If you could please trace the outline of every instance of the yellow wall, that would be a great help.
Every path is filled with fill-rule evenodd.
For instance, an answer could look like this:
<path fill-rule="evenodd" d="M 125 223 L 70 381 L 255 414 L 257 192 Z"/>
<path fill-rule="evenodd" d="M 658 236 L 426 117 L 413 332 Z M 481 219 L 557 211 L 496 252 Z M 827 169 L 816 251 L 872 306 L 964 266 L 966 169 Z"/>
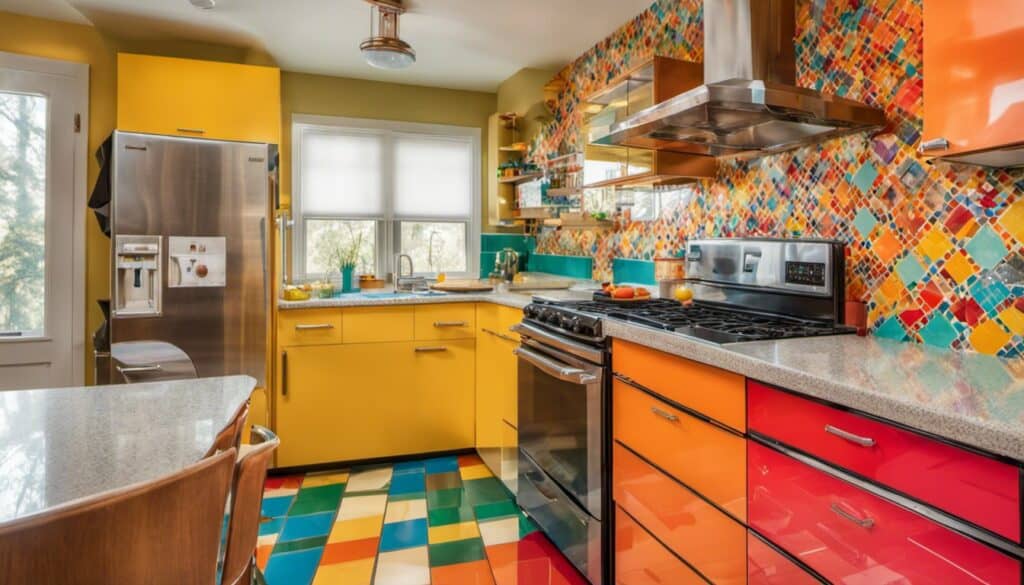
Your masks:
<path fill-rule="evenodd" d="M 550 113 L 543 107 L 544 92 L 542 88 L 558 74 L 558 69 L 546 69 L 524 68 L 501 83 L 497 91 L 497 112 L 515 112 L 525 117 L 519 122 L 520 134 L 519 139 L 529 143 L 543 125 L 536 119 L 540 116 L 546 116 L 550 120 Z"/>
<path fill-rule="evenodd" d="M 486 184 L 486 148 L 488 116 L 496 111 L 496 94 L 490 93 L 445 89 L 289 72 L 282 72 L 282 117 L 284 126 L 281 145 L 282 201 L 289 201 L 291 192 L 290 160 L 291 154 L 291 127 L 293 114 L 335 116 L 476 127 L 481 129 L 481 166 L 482 186 Z M 486 225 L 486 203 L 481 203 L 481 213 Z"/>

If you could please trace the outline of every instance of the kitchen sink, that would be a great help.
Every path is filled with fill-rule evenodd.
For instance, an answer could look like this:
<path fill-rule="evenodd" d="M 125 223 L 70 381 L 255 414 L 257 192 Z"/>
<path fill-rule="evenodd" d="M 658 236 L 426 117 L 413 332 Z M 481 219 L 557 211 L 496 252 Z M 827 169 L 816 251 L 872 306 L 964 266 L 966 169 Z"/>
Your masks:
<path fill-rule="evenodd" d="M 424 297 L 447 296 L 447 293 L 436 291 L 410 292 L 382 292 L 370 293 L 364 292 L 342 294 L 340 298 L 346 298 L 378 300 L 393 299 L 403 299 Z"/>

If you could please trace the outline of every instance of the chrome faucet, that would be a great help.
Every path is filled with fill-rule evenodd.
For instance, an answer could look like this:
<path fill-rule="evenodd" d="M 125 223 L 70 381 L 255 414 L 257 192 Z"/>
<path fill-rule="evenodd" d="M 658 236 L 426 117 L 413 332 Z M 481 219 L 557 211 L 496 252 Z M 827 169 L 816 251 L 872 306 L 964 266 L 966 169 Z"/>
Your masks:
<path fill-rule="evenodd" d="M 426 279 L 423 277 L 416 277 L 415 275 L 412 257 L 406 254 L 395 254 L 395 275 L 394 282 L 396 291 L 411 291 L 426 289 Z M 404 259 L 408 261 L 409 270 L 408 274 L 403 274 L 402 269 L 402 260 Z"/>

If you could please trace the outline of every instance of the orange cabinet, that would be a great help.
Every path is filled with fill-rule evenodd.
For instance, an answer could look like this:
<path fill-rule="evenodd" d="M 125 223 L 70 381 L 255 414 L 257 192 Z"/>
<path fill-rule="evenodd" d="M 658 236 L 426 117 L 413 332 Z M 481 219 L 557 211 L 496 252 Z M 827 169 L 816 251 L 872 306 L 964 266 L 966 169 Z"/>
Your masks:
<path fill-rule="evenodd" d="M 706 581 L 667 549 L 642 527 L 621 510 L 617 508 L 615 522 L 615 585 L 706 585 Z"/>
<path fill-rule="evenodd" d="M 613 368 L 616 373 L 668 399 L 740 431 L 746 430 L 745 381 L 743 376 L 616 339 L 613 346 Z"/>
<path fill-rule="evenodd" d="M 746 447 L 744 438 L 681 411 L 645 392 L 616 379 L 613 390 L 614 438 L 740 520 L 746 519 Z"/>
<path fill-rule="evenodd" d="M 621 445 L 615 444 L 613 458 L 613 490 L 615 503 L 630 515 L 659 540 L 688 562 L 717 585 L 746 585 L 747 562 L 746 533 L 744 526 L 655 468 Z"/>
<path fill-rule="evenodd" d="M 996 166 L 1012 166 L 1024 162 L 1024 151 L 981 154 L 971 157 L 958 156 L 1024 144 L 1024 53 L 1018 49 L 1024 41 L 1024 11 L 1019 0 L 924 0 L 924 132 L 922 138 L 922 150 L 926 155 Z"/>

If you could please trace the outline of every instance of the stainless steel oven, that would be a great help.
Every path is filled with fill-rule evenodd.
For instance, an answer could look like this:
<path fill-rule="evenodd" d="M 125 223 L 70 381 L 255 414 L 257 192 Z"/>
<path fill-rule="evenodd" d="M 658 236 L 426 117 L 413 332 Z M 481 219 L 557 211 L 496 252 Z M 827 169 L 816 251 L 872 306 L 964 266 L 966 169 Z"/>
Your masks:
<path fill-rule="evenodd" d="M 605 465 L 604 433 L 608 355 L 603 343 L 595 339 L 589 342 L 553 331 L 542 324 L 532 324 L 529 318 L 517 327 L 523 341 L 516 351 L 518 356 L 519 428 L 518 504 L 539 526 L 593 585 L 602 585 L 602 571 Z"/>

